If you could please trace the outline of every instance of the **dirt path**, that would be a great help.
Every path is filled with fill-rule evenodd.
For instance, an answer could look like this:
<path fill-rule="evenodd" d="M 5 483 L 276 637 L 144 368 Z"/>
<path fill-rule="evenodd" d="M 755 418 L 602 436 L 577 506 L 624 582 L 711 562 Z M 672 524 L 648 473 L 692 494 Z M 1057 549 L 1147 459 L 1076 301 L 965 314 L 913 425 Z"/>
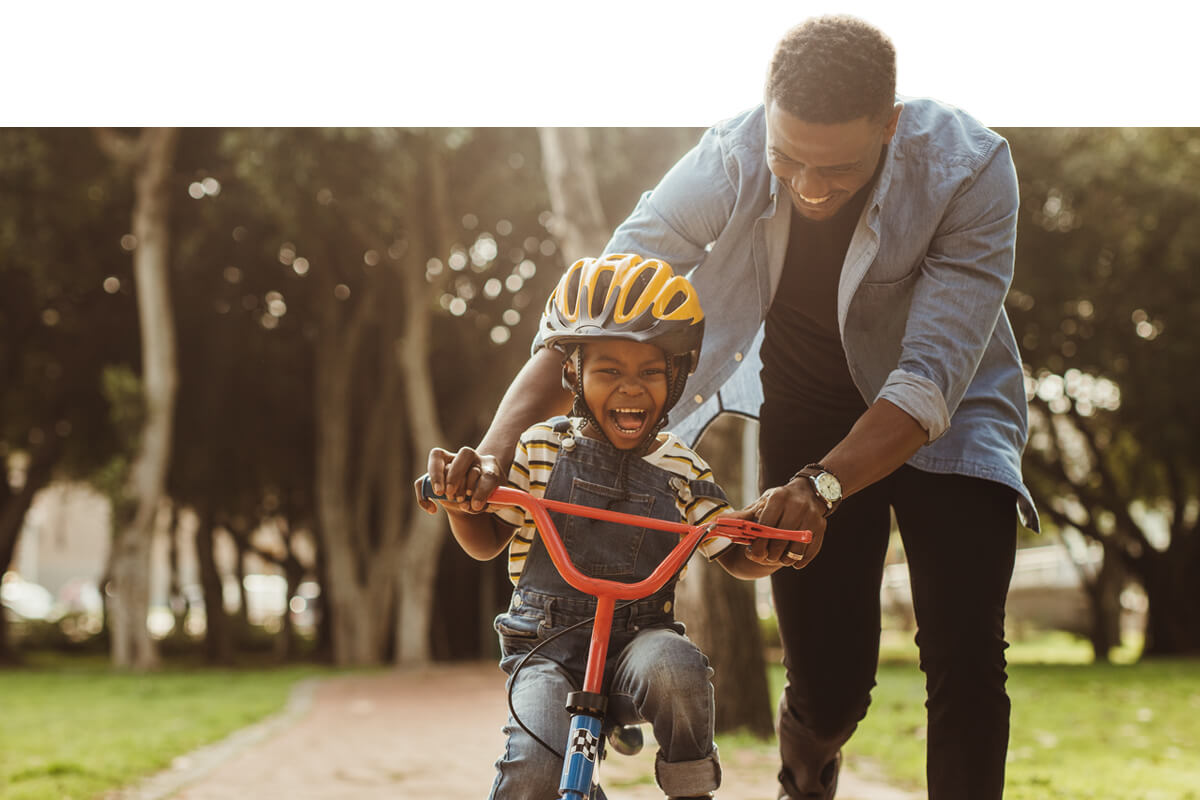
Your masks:
<path fill-rule="evenodd" d="M 172 768 L 137 787 L 112 795 L 113 800 L 244 800 L 251 798 L 287 798 L 291 800 L 478 800 L 486 796 L 493 776 L 493 762 L 504 744 L 500 728 L 505 716 L 504 677 L 494 664 L 468 664 L 336 678 L 299 687 L 287 712 L 232 736 L 225 741 L 178 759 Z M 718 796 L 723 800 L 773 800 L 775 757 L 742 751 L 723 755 L 724 785 Z M 653 745 L 635 757 L 612 756 L 603 764 L 602 781 L 611 800 L 663 800 L 653 781 Z M 838 800 L 916 800 L 915 796 L 844 774 Z"/>

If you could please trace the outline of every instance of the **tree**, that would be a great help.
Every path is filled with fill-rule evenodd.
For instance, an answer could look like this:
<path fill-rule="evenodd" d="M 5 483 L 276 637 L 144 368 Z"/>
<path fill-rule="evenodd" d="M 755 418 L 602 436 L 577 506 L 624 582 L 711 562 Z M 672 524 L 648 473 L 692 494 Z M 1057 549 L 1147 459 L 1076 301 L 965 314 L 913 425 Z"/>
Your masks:
<path fill-rule="evenodd" d="M 341 663 L 378 663 L 390 656 L 406 664 L 431 658 L 432 587 L 446 523 L 419 512 L 408 488 L 431 446 L 476 437 L 489 410 L 479 402 L 520 357 L 521 347 L 509 332 L 531 325 L 522 311 L 531 303 L 538 263 L 554 256 L 538 220 L 544 196 L 539 174 L 524 167 L 529 132 L 452 130 L 238 131 L 225 133 L 221 150 L 230 157 L 229 174 L 216 204 L 236 202 L 255 210 L 257 225 L 246 227 L 245 241 L 261 245 L 237 258 L 239 272 L 272 275 L 288 313 L 272 323 L 270 335 L 302 343 L 311 370 L 312 510 L 322 556 L 322 600 L 330 625 L 334 661 Z"/>
<path fill-rule="evenodd" d="M 102 389 L 102 374 L 111 365 L 133 361 L 137 355 L 137 322 L 128 259 L 120 234 L 128 227 L 128 190 L 84 129 L 2 129 L 0 137 L 0 275 L 5 290 L 0 295 L 0 460 L 9 479 L 0 481 L 0 574 L 9 568 L 26 513 L 35 494 L 56 477 L 66 480 L 87 478 L 109 459 L 118 445 Z M 0 614 L 0 661 L 16 658 Z"/>
<path fill-rule="evenodd" d="M 1058 528 L 1087 538 L 1121 569 L 1105 568 L 1092 581 L 1095 598 L 1112 606 L 1111 574 L 1127 573 L 1142 585 L 1149 601 L 1145 655 L 1200 653 L 1200 469 L 1193 446 L 1200 438 L 1200 408 L 1191 399 L 1200 361 L 1200 345 L 1189 330 L 1200 309 L 1192 275 L 1200 254 L 1200 137 L 1191 129 L 1017 129 L 1008 132 L 1021 181 L 1022 202 L 1016 276 L 1007 306 L 1028 367 L 1032 435 L 1025 461 L 1027 480 L 1043 515 Z M 1113 631 L 1102 618 L 1093 638 L 1103 659 Z"/>
<path fill-rule="evenodd" d="M 144 416 L 137 453 L 129 468 L 128 479 L 113 501 L 114 537 L 109 572 L 111 579 L 110 627 L 113 664 L 147 670 L 158 665 L 157 650 L 146 626 L 149 605 L 150 547 L 169 466 L 177 376 L 174 323 L 169 287 L 169 194 L 178 130 L 169 128 L 147 128 L 135 139 L 107 129 L 97 130 L 97 140 L 103 150 L 121 166 L 133 172 L 134 194 L 131 231 L 136 243 L 133 261 L 142 344 L 142 389 Z"/>

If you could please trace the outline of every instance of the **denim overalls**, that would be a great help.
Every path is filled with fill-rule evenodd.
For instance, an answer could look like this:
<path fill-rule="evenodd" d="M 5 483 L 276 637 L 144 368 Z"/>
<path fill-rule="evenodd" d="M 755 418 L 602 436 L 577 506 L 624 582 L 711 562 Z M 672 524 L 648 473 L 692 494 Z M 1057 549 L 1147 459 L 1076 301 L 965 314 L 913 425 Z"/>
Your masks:
<path fill-rule="evenodd" d="M 655 776 L 668 796 L 701 795 L 717 788 L 720 772 L 713 740 L 713 698 L 708 661 L 688 638 L 673 613 L 675 580 L 656 593 L 615 611 L 604 679 L 606 692 L 627 694 L 643 718 L 652 724 L 660 747 Z M 677 492 L 726 499 L 715 482 L 683 479 L 634 455 L 627 458 L 625 492 L 617 486 L 621 453 L 608 442 L 571 435 L 566 417 L 553 420 L 561 445 L 545 494 L 547 498 L 678 522 Z M 580 592 L 561 579 L 540 537 L 535 537 L 507 611 L 495 618 L 502 651 L 501 668 L 511 675 L 525 654 L 548 636 L 594 615 L 596 599 Z M 548 744 L 561 751 L 566 741 L 569 717 L 564 707 L 567 694 L 582 687 L 592 626 L 586 624 L 543 647 L 526 662 L 516 677 L 511 698 L 522 722 Z M 630 583 L 646 578 L 679 541 L 674 534 L 550 512 L 574 564 L 587 575 Z M 510 718 L 506 753 L 496 762 L 498 772 L 492 798 L 554 797 L 563 762 L 537 743 Z"/>

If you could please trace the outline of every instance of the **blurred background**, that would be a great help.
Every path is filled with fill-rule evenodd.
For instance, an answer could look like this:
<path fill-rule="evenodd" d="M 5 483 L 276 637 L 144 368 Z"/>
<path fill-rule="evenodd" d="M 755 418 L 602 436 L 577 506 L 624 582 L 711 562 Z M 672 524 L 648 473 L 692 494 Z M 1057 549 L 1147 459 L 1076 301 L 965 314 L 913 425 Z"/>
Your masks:
<path fill-rule="evenodd" d="M 430 447 L 475 444 L 528 350 L 541 306 L 567 259 L 593 252 L 652 183 L 700 136 L 696 128 L 493 128 L 0 129 L 0 339 L 0 569 L 3 573 L 0 659 L 15 660 L 30 649 L 107 653 L 116 666 L 148 670 L 177 652 L 228 665 L 244 652 L 357 666 L 493 658 L 497 647 L 490 623 L 511 590 L 502 563 L 475 563 L 458 551 L 443 522 L 416 509 L 411 488 Z M 1007 303 L 1026 367 L 1032 431 L 1024 466 L 1047 532 L 1023 535 L 1009 604 L 1011 636 L 1053 629 L 1081 638 L 1099 659 L 1200 653 L 1200 412 L 1195 401 L 1200 349 L 1191 327 L 1200 310 L 1193 274 L 1200 257 L 1200 130 L 1163 128 L 1008 128 L 1023 195 L 1015 280 Z M 729 417 L 712 425 L 699 446 L 736 501 L 754 489 L 754 423 Z M 705 595 L 728 595 L 733 619 L 757 618 L 759 625 L 729 627 L 720 636 L 772 636 L 769 594 L 697 570 Z M 889 628 L 910 639 L 912 622 L 902 550 L 895 546 L 882 591 Z"/>

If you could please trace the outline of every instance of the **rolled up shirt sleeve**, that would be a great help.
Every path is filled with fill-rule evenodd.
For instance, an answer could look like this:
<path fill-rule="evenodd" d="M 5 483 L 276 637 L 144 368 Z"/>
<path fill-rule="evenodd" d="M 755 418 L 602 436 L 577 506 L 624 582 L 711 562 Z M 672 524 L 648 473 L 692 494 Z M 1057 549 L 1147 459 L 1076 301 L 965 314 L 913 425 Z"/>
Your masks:
<path fill-rule="evenodd" d="M 890 373 L 878 397 L 889 401 L 914 418 L 926 431 L 931 442 L 941 436 L 950 427 L 950 415 L 943 393 L 935 383 L 927 378 L 897 368 Z"/>

